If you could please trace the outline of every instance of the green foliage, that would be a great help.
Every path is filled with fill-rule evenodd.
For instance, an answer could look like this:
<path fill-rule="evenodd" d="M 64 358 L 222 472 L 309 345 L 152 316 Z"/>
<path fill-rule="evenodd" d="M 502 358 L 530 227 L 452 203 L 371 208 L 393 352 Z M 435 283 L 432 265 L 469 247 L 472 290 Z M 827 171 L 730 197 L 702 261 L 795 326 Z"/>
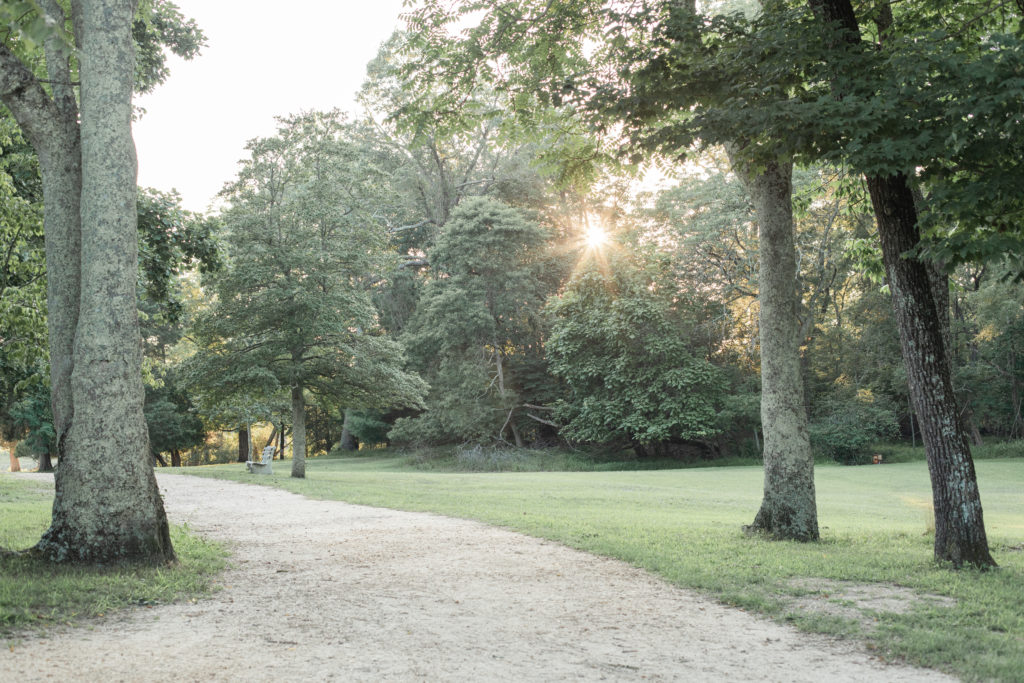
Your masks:
<path fill-rule="evenodd" d="M 545 250 L 546 231 L 511 207 L 495 199 L 476 197 L 463 200 L 441 232 L 428 255 L 434 276 L 424 288 L 416 311 L 403 336 L 415 367 L 426 376 L 431 386 L 426 412 L 417 417 L 400 420 L 391 435 L 392 440 L 437 443 L 502 439 L 505 425 L 515 421 L 527 426 L 515 413 L 530 397 L 525 395 L 519 371 L 542 353 L 543 328 L 541 308 L 551 285 L 549 263 Z"/>
<path fill-rule="evenodd" d="M 560 406 L 559 416 L 567 422 L 563 434 L 575 440 L 603 443 L 623 440 L 644 445 L 709 439 L 718 433 L 716 414 L 725 386 L 723 374 L 709 362 L 695 353 L 689 332 L 694 326 L 687 303 L 665 281 L 665 262 L 636 263 L 626 256 L 615 256 L 602 263 L 595 255 L 589 264 L 583 264 L 564 292 L 549 304 L 555 320 L 547 347 L 553 372 L 565 381 L 572 393 Z"/>
<path fill-rule="evenodd" d="M 206 37 L 193 19 L 184 16 L 175 4 L 166 0 L 141 0 L 132 31 L 136 47 L 136 63 L 135 86 L 138 93 L 150 92 L 165 81 L 170 73 L 167 63 L 168 52 L 186 60 L 194 58 L 206 44 Z"/>
<path fill-rule="evenodd" d="M 38 183 L 38 169 L 35 156 L 21 138 L 12 119 L 7 116 L 0 116 L 0 346 L 4 365 L 27 367 L 44 354 L 46 342 L 46 288 L 41 193 Z"/>
<path fill-rule="evenodd" d="M 166 453 L 194 448 L 203 444 L 206 436 L 206 429 L 190 399 L 184 391 L 179 388 L 171 375 L 164 375 L 157 386 L 146 385 L 144 411 L 148 427 L 150 448 L 155 453 Z"/>
<path fill-rule="evenodd" d="M 137 200 L 139 243 L 139 262 L 142 292 L 141 297 L 157 307 L 148 313 L 158 315 L 161 320 L 171 324 L 177 323 L 182 313 L 182 304 L 178 281 L 185 271 L 195 268 L 204 273 L 217 272 L 223 265 L 216 234 L 220 227 L 217 220 L 205 218 L 181 208 L 179 195 L 175 192 L 165 193 L 150 189 L 140 190 Z"/>
<path fill-rule="evenodd" d="M 370 446 L 386 443 L 388 439 L 388 432 L 392 425 L 387 422 L 382 414 L 362 411 L 353 411 L 349 418 L 349 429 L 352 435 L 361 443 Z"/>
<path fill-rule="evenodd" d="M 54 39 L 61 48 L 62 56 L 66 57 L 74 51 L 74 40 L 70 27 L 60 22 L 50 21 L 35 0 L 4 0 L 0 5 L 0 26 L 4 27 L 0 34 L 4 44 L 21 57 L 41 50 L 43 45 L 49 40 Z"/>
<path fill-rule="evenodd" d="M 816 407 L 815 415 L 809 427 L 812 447 L 816 453 L 846 465 L 862 465 L 872 463 L 871 445 L 878 441 L 893 438 L 898 434 L 894 407 L 883 399 L 873 396 L 870 392 L 862 391 L 844 399 L 836 396 L 830 397 Z"/>
<path fill-rule="evenodd" d="M 418 377 L 402 370 L 403 350 L 379 329 L 370 295 L 373 279 L 385 263 L 384 232 L 375 214 L 382 180 L 374 171 L 372 151 L 361 146 L 357 129 L 335 112 L 305 114 L 281 120 L 278 136 L 250 141 L 251 158 L 244 162 L 237 181 L 224 191 L 231 204 L 224 216 L 228 257 L 225 269 L 211 279 L 217 295 L 211 307 L 197 317 L 194 328 L 200 352 L 186 364 L 187 383 L 201 391 L 207 415 L 221 413 L 225 423 L 243 424 L 272 415 L 274 401 L 292 386 L 304 387 L 322 399 L 342 405 L 369 408 L 418 404 L 425 387 Z"/>
<path fill-rule="evenodd" d="M 19 457 L 31 457 L 37 459 L 44 454 L 56 454 L 55 432 L 53 428 L 50 398 L 50 385 L 45 372 L 46 368 L 42 362 L 34 368 L 35 372 L 18 385 L 16 395 L 21 397 L 8 408 L 9 420 L 8 429 L 21 438 L 18 444 L 17 453 Z"/>

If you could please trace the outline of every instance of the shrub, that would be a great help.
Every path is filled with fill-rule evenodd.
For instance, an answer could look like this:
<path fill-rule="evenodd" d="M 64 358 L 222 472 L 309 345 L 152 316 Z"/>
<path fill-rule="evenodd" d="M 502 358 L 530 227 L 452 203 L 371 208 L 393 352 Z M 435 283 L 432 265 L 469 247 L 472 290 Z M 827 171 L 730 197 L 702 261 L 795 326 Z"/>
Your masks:
<path fill-rule="evenodd" d="M 812 448 L 816 453 L 846 465 L 871 464 L 871 444 L 881 439 L 893 438 L 898 435 L 898 427 L 893 408 L 886 400 L 876 397 L 870 391 L 862 390 L 847 398 L 835 397 L 828 400 L 820 407 L 810 425 L 810 436 Z"/>

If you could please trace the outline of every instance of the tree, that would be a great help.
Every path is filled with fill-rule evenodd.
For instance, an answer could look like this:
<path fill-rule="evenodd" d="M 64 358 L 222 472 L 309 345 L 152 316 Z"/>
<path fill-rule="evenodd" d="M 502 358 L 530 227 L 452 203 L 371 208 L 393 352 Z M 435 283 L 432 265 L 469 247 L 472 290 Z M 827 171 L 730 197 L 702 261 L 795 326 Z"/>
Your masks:
<path fill-rule="evenodd" d="M 431 386 L 425 414 L 397 422 L 392 439 L 437 442 L 510 438 L 517 447 L 525 444 L 522 431 L 523 405 L 527 401 L 521 373 L 535 357 L 542 357 L 543 325 L 541 310 L 550 286 L 545 281 L 544 251 L 546 232 L 513 208 L 495 199 L 476 197 L 465 199 L 454 211 L 428 255 L 433 272 L 403 339 L 418 367 L 426 373 Z"/>
<path fill-rule="evenodd" d="M 74 21 L 84 9 L 76 4 L 69 15 L 57 0 L 41 0 L 24 5 L 5 2 L 0 8 L 6 25 L 16 28 L 0 48 L 0 99 L 6 104 L 38 156 L 42 190 L 46 252 L 48 328 L 52 400 L 58 447 L 63 449 L 73 414 L 71 380 L 73 365 L 73 345 L 80 299 L 81 209 L 81 143 L 79 125 L 79 104 L 76 94 L 78 62 L 72 58 L 73 46 L 82 39 L 81 30 Z M 181 57 L 192 58 L 202 44 L 203 36 L 193 22 L 185 19 L 173 4 L 162 0 L 146 2 L 142 12 L 130 19 L 129 29 L 141 59 L 136 73 L 135 88 L 143 93 L 164 80 L 167 74 L 164 46 Z M 45 75 L 32 70 L 45 67 Z"/>
<path fill-rule="evenodd" d="M 135 302 L 135 163 L 130 131 L 135 41 L 132 35 L 149 35 L 150 18 L 173 5 L 160 2 L 148 6 L 141 26 L 135 22 L 135 2 L 95 1 L 73 2 L 69 15 L 56 0 L 40 0 L 24 17 L 9 17 L 21 30 L 0 47 L 0 95 L 38 155 L 43 195 L 52 404 L 57 446 L 61 459 L 51 526 L 36 548 L 50 559 L 101 563 L 116 560 L 166 561 L 173 558 L 166 519 L 151 470 L 143 417 L 138 332 Z M 190 41 L 193 54 L 201 35 L 193 27 L 177 34 L 178 45 Z M 152 86 L 161 76 L 142 69 L 140 87 Z M 153 63 L 163 65 L 159 39 L 150 44 Z M 29 68 L 45 63 L 45 79 Z M 81 108 L 74 90 L 81 82 Z M 76 60 L 71 60 L 71 45 L 77 46 Z M 82 412 L 75 416 L 76 395 Z M 5 16 L 14 5 L 3 3 Z M 102 488 L 88 484 L 103 480 Z"/>
<path fill-rule="evenodd" d="M 227 268 L 214 279 L 218 299 L 195 323 L 201 351 L 188 363 L 193 385 L 202 386 L 214 403 L 249 398 L 266 402 L 286 390 L 291 398 L 293 432 L 292 477 L 305 477 L 305 433 L 307 392 L 338 405 L 370 408 L 418 404 L 426 388 L 418 376 L 402 371 L 402 349 L 379 329 L 370 295 L 370 277 L 386 259 L 383 228 L 373 215 L 381 192 L 380 179 L 359 143 L 356 127 L 345 122 L 337 112 L 313 113 L 281 119 L 278 136 L 250 141 L 251 158 L 245 161 L 236 181 L 224 191 L 231 204 L 224 215 L 229 251 Z"/>
<path fill-rule="evenodd" d="M 567 383 L 570 392 L 557 415 L 566 422 L 563 434 L 575 440 L 603 443 L 625 441 L 641 454 L 670 454 L 688 444 L 699 450 L 720 431 L 717 416 L 725 387 L 724 374 L 700 354 L 700 334 L 697 329 L 700 306 L 679 292 L 668 275 L 669 261 L 641 253 L 633 257 L 607 245 L 608 256 L 590 253 L 560 295 L 549 302 L 548 311 L 555 317 L 546 347 L 553 372 Z"/>
<path fill-rule="evenodd" d="M 948 561 L 957 567 L 966 564 L 982 567 L 995 565 L 989 551 L 972 457 L 952 386 L 948 356 L 950 349 L 944 339 L 927 264 L 911 253 L 920 246 L 921 236 L 912 182 L 907 173 L 911 158 L 898 157 L 895 164 L 867 164 L 864 155 L 854 163 L 865 170 L 865 177 L 878 223 L 879 236 L 913 402 L 922 430 L 931 476 L 936 523 L 934 551 L 936 559 Z M 825 57 L 833 76 L 832 85 L 835 96 L 873 99 L 876 83 L 871 79 L 865 84 L 835 70 L 837 60 L 843 69 L 852 65 L 843 59 L 846 54 L 858 55 L 863 49 L 857 16 L 850 0 L 810 0 L 830 52 Z M 862 137 L 876 144 L 875 135 L 854 131 L 853 138 Z M 874 78 L 883 78 L 889 74 L 877 71 L 868 73 Z"/>
<path fill-rule="evenodd" d="M 64 287 L 63 277 L 79 283 L 80 307 L 75 317 L 74 370 L 71 376 L 71 405 L 75 407 L 73 423 L 57 438 L 68 442 L 62 451 L 52 523 L 36 548 L 52 559 L 100 562 L 125 559 L 159 561 L 174 559 L 167 521 L 152 471 L 142 404 L 141 353 L 135 294 L 137 266 L 134 145 L 131 136 L 134 47 L 131 32 L 135 3 L 113 0 L 77 3 L 72 10 L 80 61 L 81 99 L 80 242 L 59 244 L 57 248 L 80 267 L 77 275 L 62 271 L 50 276 Z M 61 84 L 70 81 L 69 68 L 53 65 Z M 73 150 L 63 149 L 65 165 L 79 158 Z M 103 487 L 88 486 L 85 481 L 104 481 Z M 54 88 L 71 97 L 70 86 Z M 40 160 L 51 150 L 39 145 Z M 77 186 L 76 173 L 63 176 Z M 47 163 L 42 164 L 46 193 Z"/>
<path fill-rule="evenodd" d="M 171 457 L 171 466 L 181 467 L 181 451 L 202 445 L 206 437 L 206 429 L 189 397 L 177 385 L 172 375 L 168 373 L 161 377 L 159 386 L 146 385 L 145 389 L 146 399 L 144 410 L 147 424 L 150 447 L 154 455 L 169 453 Z"/>
<path fill-rule="evenodd" d="M 752 527 L 778 538 L 818 539 L 812 456 L 807 434 L 795 313 L 795 257 L 792 251 L 791 178 L 792 158 L 784 151 L 763 145 L 764 130 L 740 130 L 712 114 L 736 98 L 728 78 L 738 59 L 696 13 L 696 2 L 620 4 L 598 1 L 555 4 L 538 0 L 510 0 L 499 3 L 463 2 L 453 13 L 462 15 L 484 10 L 482 21 L 454 42 L 447 33 L 452 12 L 434 0 L 427 0 L 410 17 L 411 28 L 424 36 L 419 40 L 427 57 L 416 66 L 413 92 L 427 92 L 431 83 L 451 83 L 447 107 L 458 108 L 457 100 L 484 82 L 496 85 L 517 111 L 534 112 L 538 107 L 575 105 L 597 132 L 613 134 L 615 146 L 624 147 L 624 155 L 638 161 L 646 151 L 677 159 L 697 141 L 728 145 L 733 166 L 753 196 L 761 240 L 761 289 L 768 313 L 762 305 L 763 364 L 763 422 L 766 433 L 765 499 Z M 768 90 L 762 101 L 777 102 L 780 92 Z"/>

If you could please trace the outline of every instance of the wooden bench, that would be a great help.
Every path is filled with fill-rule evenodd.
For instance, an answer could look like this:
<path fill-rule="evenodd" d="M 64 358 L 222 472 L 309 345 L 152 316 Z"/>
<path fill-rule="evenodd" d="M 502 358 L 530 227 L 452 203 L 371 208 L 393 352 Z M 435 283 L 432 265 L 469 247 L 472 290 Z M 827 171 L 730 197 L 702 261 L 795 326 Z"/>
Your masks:
<path fill-rule="evenodd" d="M 274 446 L 268 446 L 263 449 L 260 461 L 255 461 L 250 458 L 246 463 L 247 470 L 251 473 L 268 474 L 272 474 L 272 462 L 276 450 Z"/>

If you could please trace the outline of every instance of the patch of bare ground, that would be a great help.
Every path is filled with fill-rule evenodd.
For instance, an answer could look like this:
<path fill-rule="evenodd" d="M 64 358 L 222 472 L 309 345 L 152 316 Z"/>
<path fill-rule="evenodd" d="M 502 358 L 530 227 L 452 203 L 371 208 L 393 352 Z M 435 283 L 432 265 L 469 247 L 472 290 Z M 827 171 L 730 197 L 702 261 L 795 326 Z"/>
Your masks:
<path fill-rule="evenodd" d="M 96 623 L 28 637 L 0 651 L 0 681 L 359 681 L 454 680 L 477 681 L 845 681 L 953 681 L 937 672 L 883 663 L 856 643 L 816 636 L 719 604 L 625 564 L 475 522 L 309 499 L 271 488 L 182 476 L 159 476 L 169 516 L 198 533 L 231 545 L 234 567 L 222 577 L 222 589 L 203 601 L 122 611 Z"/>
<path fill-rule="evenodd" d="M 922 593 L 894 584 L 866 584 L 831 579 L 802 577 L 789 581 L 788 586 L 804 594 L 793 598 L 786 606 L 792 611 L 821 614 L 844 619 L 858 623 L 864 633 L 870 633 L 877 625 L 877 617 L 882 613 L 904 614 L 918 607 L 952 608 L 956 605 L 956 600 L 945 596 Z"/>

